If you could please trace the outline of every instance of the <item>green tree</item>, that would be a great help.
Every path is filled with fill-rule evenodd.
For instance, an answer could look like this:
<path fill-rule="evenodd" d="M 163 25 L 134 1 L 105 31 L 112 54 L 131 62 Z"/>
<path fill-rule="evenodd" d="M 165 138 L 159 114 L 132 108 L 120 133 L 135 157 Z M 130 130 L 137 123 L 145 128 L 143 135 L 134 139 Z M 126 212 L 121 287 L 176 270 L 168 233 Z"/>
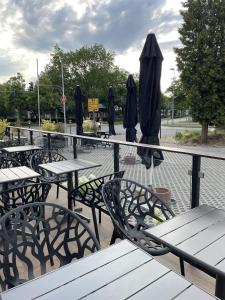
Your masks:
<path fill-rule="evenodd" d="M 80 49 L 73 51 L 65 52 L 56 45 L 52 54 L 50 62 L 46 67 L 44 73 L 54 85 L 61 85 L 61 69 L 63 65 L 65 91 L 68 101 L 67 105 L 72 112 L 74 105 L 73 94 L 75 86 L 79 84 L 86 98 L 93 97 L 98 97 L 102 103 L 106 103 L 107 94 L 109 86 L 112 85 L 116 92 L 116 105 L 122 105 L 126 92 L 125 85 L 127 74 L 126 70 L 122 70 L 114 65 L 114 54 L 108 51 L 101 45 L 96 44 L 90 47 L 81 47 Z M 86 102 L 85 109 L 87 105 L 87 100 Z"/>
<path fill-rule="evenodd" d="M 22 111 L 27 109 L 27 100 L 25 88 L 25 81 L 21 73 L 17 73 L 17 75 L 15 76 L 10 77 L 8 81 L 6 83 L 6 88 L 9 92 L 7 98 L 7 105 L 6 103 L 7 110 L 11 110 L 11 108 L 12 108 L 16 109 L 17 113 L 17 122 L 21 122 L 22 115 Z"/>
<path fill-rule="evenodd" d="M 182 47 L 176 49 L 178 67 L 181 73 L 181 78 L 187 98 L 191 106 L 191 112 L 194 120 L 199 121 L 202 126 L 202 142 L 207 144 L 208 128 L 209 125 L 216 125 L 224 123 L 225 119 L 225 46 L 225 0 L 188 0 L 183 3 L 184 10 L 181 13 L 184 22 L 179 30 Z"/>
<path fill-rule="evenodd" d="M 170 93 L 169 102 L 171 103 L 173 99 L 174 101 L 174 109 L 177 110 L 186 110 L 189 108 L 190 104 L 186 96 L 183 84 L 181 80 L 179 79 L 178 79 L 174 81 L 173 82 L 169 87 L 166 92 L 169 93 Z"/>

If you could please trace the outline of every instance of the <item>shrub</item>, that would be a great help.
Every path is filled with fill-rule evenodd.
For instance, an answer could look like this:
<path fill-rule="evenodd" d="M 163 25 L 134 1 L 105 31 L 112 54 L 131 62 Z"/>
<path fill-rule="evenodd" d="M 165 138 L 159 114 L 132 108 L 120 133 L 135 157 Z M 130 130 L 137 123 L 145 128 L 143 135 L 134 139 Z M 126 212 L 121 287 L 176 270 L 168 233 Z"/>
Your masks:
<path fill-rule="evenodd" d="M 6 120 L 8 119 L 0 119 L 0 139 L 4 139 L 3 138 L 5 134 L 6 128 L 11 124 Z"/>
<path fill-rule="evenodd" d="M 177 132 L 175 135 L 175 140 L 176 140 L 182 144 L 186 144 L 188 143 L 195 144 L 199 142 L 200 140 L 201 133 L 198 131 L 190 131 L 186 130 L 183 132 Z"/>
<path fill-rule="evenodd" d="M 56 127 L 55 122 L 53 122 L 49 120 L 43 120 L 42 122 L 41 129 L 44 131 L 55 131 L 56 129 Z"/>
<path fill-rule="evenodd" d="M 91 120 L 84 120 L 83 125 L 83 131 L 87 131 L 88 133 L 88 131 L 95 132 L 97 131 L 97 128 L 96 123 Z"/>
<path fill-rule="evenodd" d="M 55 131 L 58 132 L 63 133 L 64 131 L 64 124 L 61 122 L 57 123 L 55 125 Z"/>
<path fill-rule="evenodd" d="M 176 132 L 175 136 L 175 140 L 180 141 L 181 140 L 183 135 L 182 136 L 182 132 Z"/>

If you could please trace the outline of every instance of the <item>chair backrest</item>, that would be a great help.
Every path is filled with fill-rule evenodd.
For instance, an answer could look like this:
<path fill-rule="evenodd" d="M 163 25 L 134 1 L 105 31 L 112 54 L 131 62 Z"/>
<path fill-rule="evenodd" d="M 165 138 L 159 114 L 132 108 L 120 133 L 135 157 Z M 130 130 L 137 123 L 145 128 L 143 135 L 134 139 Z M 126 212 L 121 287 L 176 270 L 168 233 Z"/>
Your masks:
<path fill-rule="evenodd" d="M 102 204 L 103 203 L 102 194 L 102 188 L 104 184 L 110 180 L 117 178 L 122 178 L 125 172 L 123 169 L 122 171 L 120 171 L 109 174 L 96 178 L 85 183 L 74 189 L 71 194 L 72 198 L 76 201 L 77 197 L 81 199 L 84 204 L 89 204 L 87 205 L 93 204 L 97 205 L 101 203 Z"/>
<path fill-rule="evenodd" d="M 39 167 L 40 164 L 44 164 L 45 163 L 61 161 L 66 160 L 66 158 L 62 155 L 57 152 L 58 151 L 52 150 L 42 150 L 35 152 L 31 157 L 30 161 L 30 165 L 32 169 L 40 174 L 44 177 L 47 177 L 51 175 L 46 171 Z"/>
<path fill-rule="evenodd" d="M 138 183 L 127 179 L 114 179 L 104 184 L 102 191 L 103 199 L 110 214 L 112 220 L 117 230 L 123 238 L 125 237 L 132 240 L 137 231 L 141 231 L 173 217 L 174 215 L 173 211 L 162 201 L 149 189 Z"/>
<path fill-rule="evenodd" d="M 99 249 L 99 245 L 96 239 L 86 224 L 73 212 L 61 206 L 48 203 L 33 203 L 21 206 L 11 211 L 0 219 L 0 277 L 0 283 L 3 290 L 12 287 L 43 274 L 51 270 L 69 263 L 74 259 L 78 259 Z"/>
<path fill-rule="evenodd" d="M 0 194 L 0 208 L 1 206 L 0 216 L 1 216 L 13 209 L 21 205 L 22 205 L 35 202 L 44 202 L 46 199 L 48 195 L 51 185 L 48 183 L 33 183 L 35 184 L 22 185 L 5 191 L 1 191 Z"/>
<path fill-rule="evenodd" d="M 11 157 L 1 153 L 0 156 L 0 169 L 6 168 L 17 167 L 21 165 L 18 161 L 12 158 Z"/>

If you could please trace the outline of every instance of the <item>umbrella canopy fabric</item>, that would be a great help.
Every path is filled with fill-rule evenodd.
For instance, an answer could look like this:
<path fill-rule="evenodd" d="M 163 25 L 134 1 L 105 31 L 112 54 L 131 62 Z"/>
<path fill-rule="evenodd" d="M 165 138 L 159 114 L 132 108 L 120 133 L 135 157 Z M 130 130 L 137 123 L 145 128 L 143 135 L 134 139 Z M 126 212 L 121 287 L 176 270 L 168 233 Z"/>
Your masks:
<path fill-rule="evenodd" d="M 81 91 L 81 90 L 80 86 L 77 85 L 74 92 L 75 108 L 75 113 L 77 128 L 77 133 L 78 135 L 82 135 L 83 131 L 82 124 L 83 126 L 83 112 L 82 101 L 84 97 Z"/>
<path fill-rule="evenodd" d="M 127 93 L 125 108 L 123 124 L 124 128 L 126 128 L 126 141 L 132 142 L 136 141 L 136 135 L 137 129 L 136 131 L 135 127 L 137 124 L 138 120 L 137 115 L 137 90 L 135 82 L 132 75 L 129 75 L 126 83 Z"/>
<path fill-rule="evenodd" d="M 140 124 L 142 135 L 140 143 L 149 144 L 159 145 L 159 141 L 158 137 L 161 121 L 161 94 L 160 87 L 161 69 L 163 58 L 162 54 L 156 39 L 155 34 L 148 34 L 145 44 L 140 57 L 140 74 L 139 83 L 140 87 L 139 94 L 139 108 Z M 154 149 L 140 148 L 139 146 L 138 150 L 138 154 L 141 158 L 147 169 L 151 167 L 152 155 L 153 157 L 154 166 L 158 166 L 164 158 L 162 153 L 160 150 Z"/>
<path fill-rule="evenodd" d="M 117 135 L 116 134 L 114 127 L 114 120 L 115 116 L 114 107 L 114 100 L 115 96 L 114 95 L 114 91 L 112 87 L 110 87 L 108 92 L 107 101 L 107 106 L 108 118 L 109 130 L 109 134 L 113 135 Z"/>

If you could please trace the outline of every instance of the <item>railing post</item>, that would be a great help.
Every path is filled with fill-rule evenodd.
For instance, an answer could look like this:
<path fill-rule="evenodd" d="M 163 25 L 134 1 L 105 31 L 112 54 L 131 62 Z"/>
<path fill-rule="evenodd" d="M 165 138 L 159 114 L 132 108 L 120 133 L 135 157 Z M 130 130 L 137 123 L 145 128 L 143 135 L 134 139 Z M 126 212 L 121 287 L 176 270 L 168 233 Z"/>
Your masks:
<path fill-rule="evenodd" d="M 20 129 L 17 129 L 18 141 L 19 146 L 21 141 L 20 136 Z"/>
<path fill-rule="evenodd" d="M 51 135 L 49 132 L 47 135 L 47 146 L 48 150 L 51 150 Z"/>
<path fill-rule="evenodd" d="M 33 131 L 28 132 L 30 133 L 30 145 L 33 145 L 34 144 L 33 139 Z"/>
<path fill-rule="evenodd" d="M 192 182 L 191 207 L 192 208 L 199 206 L 200 185 L 200 173 L 201 161 L 201 157 L 196 155 L 193 155 L 192 158 Z"/>
<path fill-rule="evenodd" d="M 114 172 L 118 172 L 119 170 L 119 144 L 114 144 Z"/>
<path fill-rule="evenodd" d="M 73 149 L 74 159 L 78 158 L 77 157 L 77 138 L 75 137 L 73 137 Z"/>

